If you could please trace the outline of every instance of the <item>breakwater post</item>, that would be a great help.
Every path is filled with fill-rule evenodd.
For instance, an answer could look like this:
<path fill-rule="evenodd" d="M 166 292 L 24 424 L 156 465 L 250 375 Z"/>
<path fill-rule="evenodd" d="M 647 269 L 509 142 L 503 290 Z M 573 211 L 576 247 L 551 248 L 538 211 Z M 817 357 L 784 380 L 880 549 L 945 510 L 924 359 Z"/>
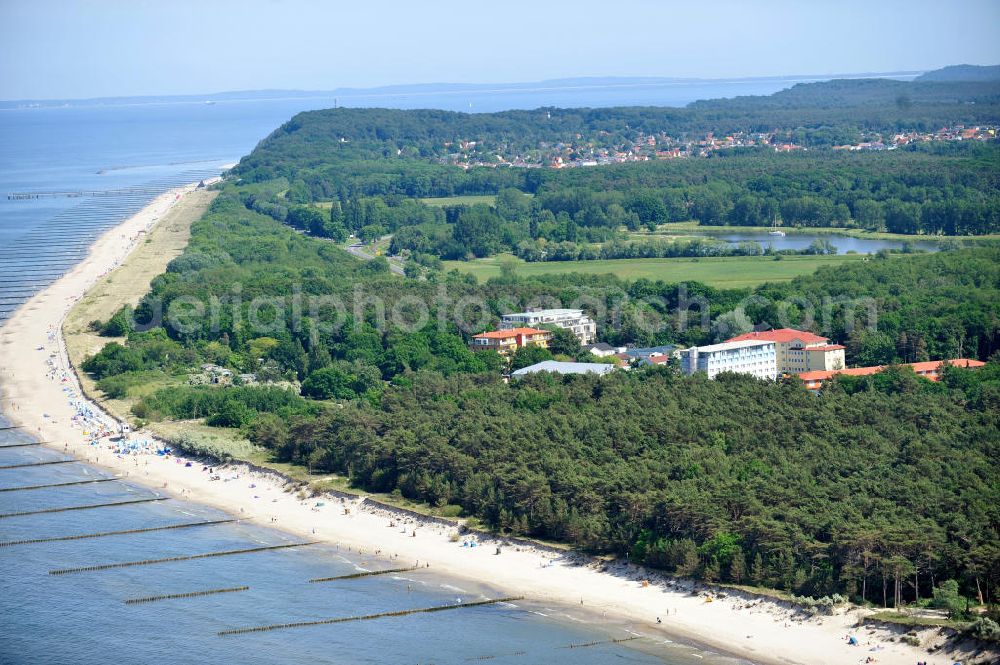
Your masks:
<path fill-rule="evenodd" d="M 236 550 L 230 550 L 190 555 L 107 564 L 103 564 L 74 568 L 50 570 L 49 575 L 61 575 L 74 573 L 99 571 L 157 564 L 162 563 L 175 562 L 234 555 L 254 553 L 300 547 L 316 544 L 318 540 L 313 542 L 297 543 L 268 546 Z"/>
<path fill-rule="evenodd" d="M 190 598 L 217 594 L 241 592 L 249 590 L 250 586 L 241 586 L 237 587 L 207 590 L 173 594 L 143 597 L 126 599 L 124 603 L 128 605 L 153 602 L 174 599 Z"/>
<path fill-rule="evenodd" d="M 356 579 L 365 577 L 412 571 L 418 569 L 417 565 L 411 567 L 392 569 L 373 571 L 367 571 L 337 576 L 310 579 L 309 583 L 318 583 L 342 580 Z"/>
<path fill-rule="evenodd" d="M 172 530 L 231 523 L 237 521 L 233 519 L 218 520 L 150 527 L 113 531 L 52 537 L 0 542 L 0 547 L 7 547 L 19 545 L 54 542 L 78 540 L 124 535 L 139 534 L 159 531 Z"/>
<path fill-rule="evenodd" d="M 278 624 L 232 629 L 218 632 L 218 636 L 236 635 L 259 632 L 264 632 L 283 629 L 361 621 L 373 620 L 382 618 L 397 617 L 421 613 L 429 613 L 461 609 L 515 601 L 524 598 L 521 596 L 482 600 L 464 603 L 412 609 L 357 616 L 334 618 L 322 620 Z"/>

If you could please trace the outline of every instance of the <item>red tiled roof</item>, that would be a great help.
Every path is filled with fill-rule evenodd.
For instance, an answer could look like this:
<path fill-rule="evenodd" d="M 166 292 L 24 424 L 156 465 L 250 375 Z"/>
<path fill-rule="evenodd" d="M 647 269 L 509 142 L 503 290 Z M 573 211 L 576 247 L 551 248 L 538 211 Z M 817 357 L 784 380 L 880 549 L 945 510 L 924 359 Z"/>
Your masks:
<path fill-rule="evenodd" d="M 804 381 L 813 381 L 817 380 L 824 381 L 829 379 L 838 374 L 843 374 L 853 376 L 860 376 L 874 374 L 883 370 L 884 366 L 874 366 L 870 367 L 852 368 L 840 370 L 819 370 L 800 373 L 797 376 Z"/>
<path fill-rule="evenodd" d="M 519 328 L 514 328 L 506 330 L 494 331 L 484 333 L 473 336 L 476 339 L 504 339 L 520 335 L 531 335 L 549 333 L 549 331 L 545 330 L 523 327 Z"/>
<path fill-rule="evenodd" d="M 786 328 L 771 331 L 753 332 L 742 334 L 725 341 L 729 342 L 758 340 L 785 343 L 798 339 L 807 343 L 816 343 L 828 341 L 828 338 L 822 337 L 809 332 Z"/>
<path fill-rule="evenodd" d="M 828 344 L 826 345 L 810 347 L 805 347 L 805 351 L 815 352 L 817 351 L 824 352 L 838 350 L 843 350 L 847 347 L 835 344 L 831 345 Z"/>
<path fill-rule="evenodd" d="M 806 382 L 817 381 L 824 381 L 829 379 L 837 372 L 822 370 L 818 370 L 816 371 L 810 371 L 797 374 L 796 376 L 800 379 Z"/>
<path fill-rule="evenodd" d="M 838 374 L 842 374 L 850 376 L 862 376 L 874 374 L 884 370 L 886 366 L 872 366 L 868 367 L 852 368 L 840 370 L 824 370 L 805 372 L 798 375 L 801 380 L 807 382 L 827 380 Z M 938 371 L 944 363 L 958 367 L 975 368 L 985 366 L 984 362 L 971 359 L 954 359 L 943 361 L 927 361 L 901 365 L 911 367 L 915 373 Z"/>
<path fill-rule="evenodd" d="M 958 367 L 967 368 L 975 368 L 984 366 L 985 362 L 971 359 L 954 359 L 945 361 L 928 361 L 909 364 L 915 372 L 938 370 L 943 363 Z"/>

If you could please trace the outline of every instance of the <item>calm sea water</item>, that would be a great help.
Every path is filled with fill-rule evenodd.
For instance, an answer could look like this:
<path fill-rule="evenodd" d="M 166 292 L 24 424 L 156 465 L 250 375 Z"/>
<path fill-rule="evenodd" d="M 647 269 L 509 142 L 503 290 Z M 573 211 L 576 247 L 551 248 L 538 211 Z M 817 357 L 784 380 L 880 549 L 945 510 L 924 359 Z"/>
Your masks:
<path fill-rule="evenodd" d="M 246 663 L 463 663 L 486 659 L 500 663 L 732 663 L 730 659 L 647 634 L 623 645 L 608 642 L 633 635 L 628 626 L 603 624 L 570 608 L 548 608 L 521 602 L 432 614 L 223 637 L 217 632 L 237 627 L 377 613 L 501 595 L 499 590 L 453 582 L 425 572 L 325 584 L 309 584 L 306 580 L 388 564 L 358 559 L 333 547 L 319 546 L 54 576 L 55 569 L 167 557 L 291 542 L 285 533 L 244 524 L 225 524 L 188 529 L 0 547 L 0 663 Z M 168 188 L 216 174 L 297 111 L 333 106 L 332 98 L 297 99 L 0 110 L 0 319 L 79 260 L 93 239 Z M 101 532 L 227 518 L 212 508 L 177 500 L 75 511 L 15 516 L 9 514 L 154 496 L 148 490 L 117 481 L 0 493 L 0 542 Z M 341 105 L 488 111 L 543 106 L 682 105 L 699 98 L 772 93 L 790 82 L 760 81 L 566 89 L 499 90 L 459 93 L 340 96 Z M 101 478 L 102 471 L 77 463 L 0 470 L 0 489 Z M 248 591 L 133 605 L 123 603 L 128 598 L 249 585 Z M 0 448 L 0 466 L 63 457 L 58 452 L 39 447 Z M 2 430 L 0 447 L 29 440 L 16 430 Z M 83 195 L 11 199 L 6 194 L 71 193 Z M 569 644 L 605 643 L 571 650 Z"/>

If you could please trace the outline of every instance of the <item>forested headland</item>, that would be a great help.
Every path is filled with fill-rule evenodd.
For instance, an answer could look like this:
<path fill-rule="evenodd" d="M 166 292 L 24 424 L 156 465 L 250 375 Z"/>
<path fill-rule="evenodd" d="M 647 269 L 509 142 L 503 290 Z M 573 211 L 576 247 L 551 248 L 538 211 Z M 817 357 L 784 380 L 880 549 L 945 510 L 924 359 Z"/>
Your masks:
<path fill-rule="evenodd" d="M 340 109 L 297 115 L 242 161 L 206 215 L 193 226 L 190 243 L 138 306 L 98 325 L 115 340 L 83 365 L 108 395 L 130 399 L 139 419 L 199 420 L 239 431 L 280 460 L 347 476 L 356 487 L 406 497 L 477 519 L 497 531 L 562 541 L 588 551 L 618 554 L 670 572 L 715 581 L 758 584 L 810 595 L 840 593 L 875 603 L 927 599 L 944 580 L 957 580 L 961 594 L 995 600 L 1000 581 L 1000 372 L 1000 248 L 989 244 L 913 255 L 886 254 L 778 284 L 738 290 L 604 276 L 561 275 L 524 278 L 511 271 L 483 283 L 437 267 L 434 256 L 486 255 L 530 240 L 609 241 L 630 228 L 670 221 L 673 196 L 685 221 L 709 199 L 719 201 L 726 219 L 744 196 L 780 207 L 795 199 L 847 213 L 846 222 L 860 223 L 854 207 L 866 199 L 883 212 L 907 209 L 919 225 L 909 232 L 980 234 L 996 230 L 998 150 L 994 142 L 933 143 L 873 153 L 833 151 L 819 144 L 788 154 L 761 147 L 682 159 L 568 169 L 457 166 L 446 158 L 456 142 L 491 141 L 520 150 L 586 131 L 596 137 L 664 127 L 680 135 L 710 127 L 758 129 L 778 104 L 791 127 L 853 127 L 862 132 L 996 119 L 996 90 L 984 85 L 898 88 L 893 82 L 853 107 L 826 105 L 827 96 L 794 89 L 776 101 L 694 105 L 688 109 L 600 109 L 479 115 Z M 797 380 L 765 382 L 742 376 L 682 377 L 672 367 L 615 373 L 605 378 L 538 376 L 507 385 L 500 356 L 468 350 L 469 335 L 494 326 L 500 314 L 540 302 L 555 306 L 586 302 L 599 322 L 598 338 L 620 345 L 697 344 L 718 341 L 756 324 L 807 328 L 846 345 L 849 364 L 887 364 L 963 356 L 993 361 L 980 371 L 950 369 L 934 384 L 901 367 L 860 379 L 838 378 L 817 397 Z M 350 233 L 439 238 L 411 252 L 425 255 L 426 270 L 393 276 L 384 257 L 362 262 L 331 242 Z M 418 199 L 459 194 L 495 194 L 493 205 L 439 206 Z M 192 385 L 205 366 L 227 369 L 236 385 Z M 383 312 L 406 312 L 422 302 L 428 315 L 419 325 L 398 325 Z M 484 314 L 469 325 L 453 317 L 458 302 L 482 302 Z M 968 226 L 920 228 L 929 209 Z M 564 340 L 546 356 L 583 357 Z M 956 90 L 978 97 L 978 104 L 954 103 Z M 680 316 L 691 299 L 703 304 Z"/>
<path fill-rule="evenodd" d="M 1000 151 L 995 133 L 1000 121 L 1000 82 L 907 83 L 885 80 L 801 84 L 773 96 L 699 102 L 684 108 L 545 109 L 485 114 L 375 109 L 334 109 L 300 114 L 277 130 L 235 168 L 246 183 L 281 182 L 280 188 L 257 192 L 250 204 L 257 210 L 322 236 L 344 239 L 350 233 L 367 240 L 394 233 L 392 250 L 451 259 L 483 257 L 507 250 L 531 261 L 573 246 L 576 258 L 614 258 L 593 244 L 625 240 L 627 232 L 691 219 L 705 225 L 838 227 L 916 235 L 981 235 L 1000 231 Z M 685 244 L 654 256 L 717 255 L 725 249 L 711 243 Z M 423 198 L 495 195 L 494 203 L 428 205 Z M 324 219 L 306 206 L 322 202 Z M 961 140 L 964 132 L 981 140 Z"/>

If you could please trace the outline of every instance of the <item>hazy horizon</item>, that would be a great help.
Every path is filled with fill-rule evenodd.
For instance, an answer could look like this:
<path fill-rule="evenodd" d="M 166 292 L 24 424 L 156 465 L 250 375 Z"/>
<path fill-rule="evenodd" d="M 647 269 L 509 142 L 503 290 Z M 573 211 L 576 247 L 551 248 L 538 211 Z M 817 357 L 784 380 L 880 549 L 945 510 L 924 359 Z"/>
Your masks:
<path fill-rule="evenodd" d="M 425 91 L 446 92 L 452 87 L 457 92 L 475 90 L 484 91 L 531 90 L 531 86 L 567 84 L 566 88 L 634 87 L 675 82 L 679 84 L 702 82 L 708 83 L 727 82 L 779 81 L 804 82 L 831 80 L 841 78 L 894 78 L 909 79 L 930 70 L 900 70 L 883 72 L 841 72 L 821 74 L 809 73 L 783 73 L 765 76 L 704 78 L 700 77 L 620 76 L 588 76 L 564 77 L 540 80 L 480 81 L 461 82 L 439 81 L 396 83 L 374 86 L 346 86 L 326 89 L 264 88 L 194 91 L 183 93 L 155 93 L 131 95 L 109 95 L 93 97 L 0 98 L 0 103 L 99 102 L 107 100 L 184 99 L 199 101 L 242 94 L 253 95 L 252 99 L 268 99 L 257 95 L 267 94 L 301 96 L 357 93 L 366 96 L 383 91 L 412 90 L 415 95 Z"/>
<path fill-rule="evenodd" d="M 956 64 L 994 64 L 1000 62 L 1000 47 L 994 29 L 1000 22 L 1000 3 L 990 0 L 961 0 L 943 8 L 929 0 L 870 2 L 846 0 L 835 8 L 786 0 L 768 0 L 750 5 L 732 0 L 715 0 L 694 5 L 643 0 L 620 0 L 611 11 L 597 1 L 534 3 L 515 0 L 495 9 L 449 0 L 430 6 L 374 0 L 361 6 L 340 6 L 308 0 L 221 0 L 215 3 L 102 0 L 87 2 L 42 1 L 0 4 L 0 100 L 36 100 L 209 94 L 213 91 L 284 90 L 320 91 L 447 82 L 456 85 L 592 77 L 652 77 L 698 79 L 729 79 L 878 72 L 925 71 Z M 944 30 L 949 21 L 962 19 L 962 30 Z"/>

